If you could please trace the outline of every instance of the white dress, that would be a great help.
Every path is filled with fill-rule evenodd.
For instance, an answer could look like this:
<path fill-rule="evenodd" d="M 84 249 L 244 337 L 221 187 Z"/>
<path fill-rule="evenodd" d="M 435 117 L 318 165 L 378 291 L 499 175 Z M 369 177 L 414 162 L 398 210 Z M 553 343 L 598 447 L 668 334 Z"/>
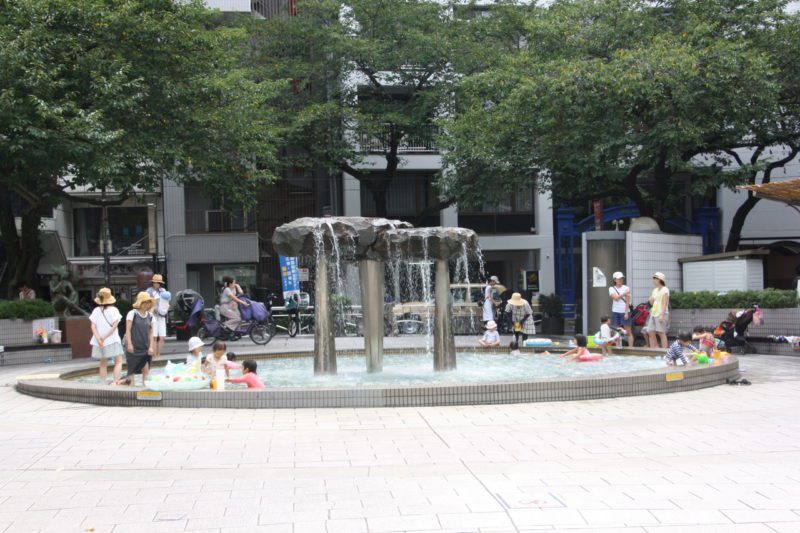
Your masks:
<path fill-rule="evenodd" d="M 493 289 L 490 285 L 486 285 L 484 292 L 483 315 L 483 321 L 495 320 L 494 311 L 494 304 L 492 298 L 493 293 Z"/>

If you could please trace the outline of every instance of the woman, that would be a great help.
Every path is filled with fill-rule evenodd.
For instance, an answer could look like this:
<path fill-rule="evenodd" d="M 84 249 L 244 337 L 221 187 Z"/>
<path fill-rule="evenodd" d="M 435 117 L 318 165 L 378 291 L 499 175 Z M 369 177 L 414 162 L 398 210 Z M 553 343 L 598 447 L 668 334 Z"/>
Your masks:
<path fill-rule="evenodd" d="M 125 377 L 114 383 L 121 385 L 133 385 L 135 381 L 135 375 L 141 373 L 143 377 L 143 385 L 147 378 L 146 368 L 150 361 L 154 352 L 154 318 L 151 312 L 154 302 L 147 292 L 143 291 L 138 293 L 132 309 L 126 316 L 126 332 L 125 336 L 127 367 L 127 372 Z"/>
<path fill-rule="evenodd" d="M 630 314 L 631 300 L 632 302 L 630 288 L 624 284 L 625 278 L 623 272 L 614 272 L 613 277 L 614 285 L 609 288 L 609 296 L 612 301 L 611 326 L 616 328 L 623 327 L 627 335 L 628 347 L 633 347 L 634 343 L 632 328 L 632 318 Z"/>
<path fill-rule="evenodd" d="M 223 289 L 220 298 L 220 311 L 224 317 L 228 319 L 223 325 L 232 331 L 236 331 L 242 320 L 238 306 L 242 305 L 246 307 L 250 305 L 238 297 L 241 290 L 236 282 L 236 280 L 229 276 L 224 276 L 222 280 L 223 282 Z"/>
<path fill-rule="evenodd" d="M 524 342 L 530 335 L 536 335 L 535 325 L 531 306 L 527 301 L 522 298 L 519 292 L 513 293 L 506 306 L 505 311 L 511 318 L 512 330 L 514 334 L 516 343 L 519 344 L 520 336 Z"/>
<path fill-rule="evenodd" d="M 669 298 L 670 294 L 669 290 L 666 286 L 666 278 L 664 274 L 660 272 L 656 272 L 652 278 L 654 288 L 649 298 L 649 302 L 651 306 L 650 313 L 647 324 L 648 338 L 648 347 L 666 349 L 668 345 L 666 334 L 669 328 Z M 658 342 L 655 340 L 658 335 Z"/>
<path fill-rule="evenodd" d="M 484 289 L 484 295 L 482 319 L 485 326 L 489 321 L 495 320 L 494 311 L 494 288 L 499 282 L 498 276 L 491 276 L 488 281 Z"/>
<path fill-rule="evenodd" d="M 89 318 L 91 326 L 92 336 L 90 343 L 92 347 L 92 358 L 99 361 L 99 374 L 101 382 L 106 385 L 108 364 L 109 359 L 114 362 L 113 379 L 116 383 L 120 378 L 123 359 L 123 352 L 122 343 L 118 331 L 119 323 L 122 317 L 119 311 L 114 305 L 116 301 L 109 288 L 101 288 L 94 301 L 98 305 L 93 310 Z"/>

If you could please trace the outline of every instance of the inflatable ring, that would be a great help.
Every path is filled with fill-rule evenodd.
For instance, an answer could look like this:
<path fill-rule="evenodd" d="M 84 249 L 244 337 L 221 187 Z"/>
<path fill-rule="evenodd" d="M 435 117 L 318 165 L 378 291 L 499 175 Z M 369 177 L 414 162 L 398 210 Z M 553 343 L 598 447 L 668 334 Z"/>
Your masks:
<path fill-rule="evenodd" d="M 546 347 L 551 346 L 554 344 L 552 340 L 548 338 L 532 338 L 524 341 L 524 346 L 529 347 Z"/>
<path fill-rule="evenodd" d="M 587 354 L 583 354 L 576 359 L 580 362 L 591 362 L 600 361 L 604 358 L 601 354 L 595 353 L 589 353 Z"/>

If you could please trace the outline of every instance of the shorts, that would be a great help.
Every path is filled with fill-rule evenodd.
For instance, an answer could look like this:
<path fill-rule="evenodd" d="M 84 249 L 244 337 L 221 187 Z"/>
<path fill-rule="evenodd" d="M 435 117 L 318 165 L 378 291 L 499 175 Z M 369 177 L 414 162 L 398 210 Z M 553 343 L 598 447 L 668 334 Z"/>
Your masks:
<path fill-rule="evenodd" d="M 91 355 L 92 359 L 100 360 L 101 359 L 115 359 L 116 357 L 123 356 L 124 354 L 121 343 L 115 341 L 114 343 L 106 345 L 102 347 L 93 345 Z"/>
<path fill-rule="evenodd" d="M 632 320 L 631 316 L 626 320 L 624 317 L 626 313 L 612 312 L 611 317 L 611 322 L 612 326 L 632 326 Z"/>
<path fill-rule="evenodd" d="M 127 354 L 127 376 L 131 376 L 136 374 L 140 374 L 149 361 L 149 357 L 146 355 L 141 355 Z"/>
<path fill-rule="evenodd" d="M 666 333 L 669 329 L 669 324 L 668 320 L 661 321 L 656 317 L 650 315 L 648 319 L 646 327 L 649 332 L 662 333 Z"/>
<path fill-rule="evenodd" d="M 165 338 L 167 333 L 166 322 L 166 317 L 155 316 L 153 322 L 153 333 L 154 337 L 161 338 Z"/>

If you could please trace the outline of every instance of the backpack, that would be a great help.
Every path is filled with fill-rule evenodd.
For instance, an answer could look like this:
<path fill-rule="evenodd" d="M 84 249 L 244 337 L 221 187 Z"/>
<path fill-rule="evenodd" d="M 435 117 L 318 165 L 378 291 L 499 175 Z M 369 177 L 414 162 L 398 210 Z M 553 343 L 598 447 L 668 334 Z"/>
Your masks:
<path fill-rule="evenodd" d="M 634 308 L 633 321 L 634 325 L 637 326 L 642 327 L 646 325 L 650 315 L 649 307 L 647 303 L 641 303 Z"/>

